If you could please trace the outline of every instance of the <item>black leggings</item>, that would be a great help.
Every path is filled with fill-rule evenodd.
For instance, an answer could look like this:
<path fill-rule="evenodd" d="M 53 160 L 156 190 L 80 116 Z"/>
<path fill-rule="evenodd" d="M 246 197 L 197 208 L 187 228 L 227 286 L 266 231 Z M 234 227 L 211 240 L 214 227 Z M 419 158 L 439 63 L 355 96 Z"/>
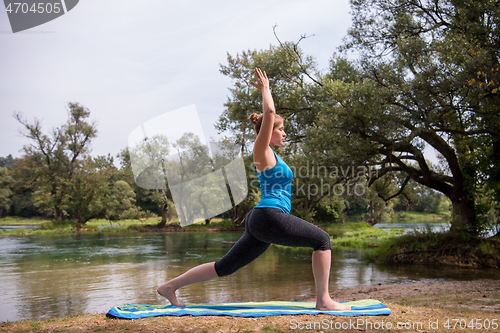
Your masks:
<path fill-rule="evenodd" d="M 251 262 L 261 255 L 272 243 L 286 246 L 305 247 L 310 247 L 316 250 L 326 250 L 331 249 L 330 238 L 328 233 L 310 223 L 295 216 L 287 214 L 276 208 L 255 208 L 248 213 L 245 223 L 245 231 L 243 235 L 234 245 L 225 256 L 215 262 L 215 269 L 219 277 L 230 275 Z"/>

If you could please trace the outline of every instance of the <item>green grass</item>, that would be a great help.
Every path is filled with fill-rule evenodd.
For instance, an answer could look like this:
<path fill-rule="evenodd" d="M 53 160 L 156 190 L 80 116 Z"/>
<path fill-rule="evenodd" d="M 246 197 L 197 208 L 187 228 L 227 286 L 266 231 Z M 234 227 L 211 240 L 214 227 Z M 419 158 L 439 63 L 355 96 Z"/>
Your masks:
<path fill-rule="evenodd" d="M 185 228 L 192 229 L 211 229 L 215 227 L 223 229 L 226 228 L 231 228 L 233 225 L 231 220 L 214 219 L 213 218 L 207 226 L 204 221 L 195 223 L 185 227 Z"/>
<path fill-rule="evenodd" d="M 332 237 L 332 246 L 363 248 L 368 248 L 377 247 L 385 240 L 394 238 L 399 234 L 405 232 L 401 229 L 391 229 L 385 230 L 374 227 L 362 222 L 350 222 L 350 223 L 331 225 L 325 229 Z"/>
<path fill-rule="evenodd" d="M 402 234 L 405 230 L 401 229 L 388 229 L 384 230 L 369 225 L 363 222 L 347 222 L 349 223 L 330 225 L 322 229 L 329 233 L 331 237 L 331 242 L 332 246 L 340 247 L 361 248 L 375 248 L 379 246 L 385 241 L 396 238 L 398 234 Z M 309 249 L 304 247 L 285 247 L 288 251 L 292 251 L 296 250 L 299 251 L 302 249 Z M 273 245 L 279 247 L 283 247 L 285 246 L 277 245 Z"/>
<path fill-rule="evenodd" d="M 127 228 L 131 226 L 143 225 L 150 224 L 154 224 L 158 223 L 159 217 L 153 217 L 155 218 L 143 219 L 142 220 L 136 219 L 130 219 L 113 221 L 105 219 L 92 219 L 88 221 L 85 225 L 86 227 L 91 228 L 97 229 L 99 227 L 112 227 L 114 228 L 125 227 Z"/>
<path fill-rule="evenodd" d="M 7 217 L 0 220 L 0 236 L 44 235 L 58 235 L 71 234 L 79 232 L 122 232 L 139 231 L 144 230 L 145 225 L 156 225 L 160 222 L 160 217 L 139 220 L 135 219 L 114 221 L 110 221 L 105 219 L 93 219 L 89 221 L 80 229 L 75 229 L 76 223 L 72 221 L 56 221 L 40 219 L 24 219 L 16 217 Z M 222 230 L 232 228 L 232 223 L 230 220 L 212 219 L 208 225 L 203 221 L 184 227 L 189 230 L 204 230 L 217 229 Z M 26 228 L 2 229 L 1 225 L 15 225 L 19 226 L 26 225 L 34 225 L 38 227 L 34 230 L 30 230 Z M 179 223 L 178 219 L 167 222 L 167 224 Z"/>
<path fill-rule="evenodd" d="M 45 222 L 48 222 L 49 220 L 41 218 L 35 217 L 31 218 L 27 218 L 12 216 L 7 216 L 9 217 L 0 218 L 0 226 L 5 225 L 19 226 L 24 225 L 39 225 Z"/>
<path fill-rule="evenodd" d="M 450 217 L 450 213 L 443 214 L 439 214 L 420 212 L 415 212 L 411 211 L 407 212 L 399 211 L 401 212 L 395 212 L 390 218 L 389 222 L 395 222 L 400 220 L 404 220 L 407 222 L 413 220 L 441 220 L 441 219 L 445 220 Z M 369 217 L 367 213 L 363 213 L 365 214 L 361 214 L 349 216 L 350 221 L 366 221 Z"/>
<path fill-rule="evenodd" d="M 431 220 L 446 219 L 451 215 L 449 214 L 437 214 L 421 212 L 413 212 L 409 211 L 411 212 L 395 212 L 393 216 L 392 215 L 392 220 L 399 220 L 403 219 L 408 220 Z"/>

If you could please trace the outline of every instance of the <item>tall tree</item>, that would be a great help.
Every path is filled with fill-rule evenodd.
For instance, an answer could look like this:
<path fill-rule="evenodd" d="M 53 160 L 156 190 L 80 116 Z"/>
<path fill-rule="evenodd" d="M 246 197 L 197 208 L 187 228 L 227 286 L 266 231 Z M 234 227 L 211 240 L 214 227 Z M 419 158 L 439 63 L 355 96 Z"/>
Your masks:
<path fill-rule="evenodd" d="M 290 165 L 294 164 L 297 170 L 301 167 L 295 160 L 302 156 L 301 163 L 308 159 L 303 154 L 301 145 L 308 127 L 312 125 L 322 105 L 318 98 L 318 86 L 311 84 L 311 80 L 307 73 L 315 73 L 316 69 L 314 59 L 303 54 L 300 48 L 295 44 L 287 42 L 279 46 L 272 46 L 268 49 L 257 51 L 245 51 L 235 56 L 227 54 L 227 65 L 221 65 L 221 73 L 231 78 L 233 83 L 224 111 L 216 124 L 219 133 L 229 133 L 227 140 L 239 146 L 250 162 L 255 134 L 252 123 L 248 120 L 248 116 L 254 112 L 258 114 L 262 113 L 262 98 L 260 93 L 249 84 L 253 77 L 253 68 L 258 67 L 263 68 L 270 80 L 270 88 L 273 93 L 276 112 L 285 118 L 284 124 L 287 135 L 287 145 L 281 148 L 281 154 Z M 296 177 L 293 185 L 297 187 L 293 205 L 294 213 L 309 219 L 313 214 L 313 209 L 326 195 L 326 191 L 320 190 L 324 182 L 328 183 L 324 188 L 334 186 L 336 179 L 327 176 L 323 182 L 317 177 L 313 177 L 315 183 L 308 187 L 307 178 L 311 174 L 311 170 L 304 170 L 305 177 Z M 247 169 L 249 188 L 254 190 L 259 187 L 254 178 L 255 173 L 252 166 Z M 246 200 L 245 205 L 249 206 L 254 200 Z M 285 157 L 294 155 L 294 159 Z M 243 211 L 249 211 L 246 207 Z"/>
<path fill-rule="evenodd" d="M 253 69 L 257 67 L 264 68 L 270 80 L 270 88 L 272 92 L 277 113 L 286 118 L 285 129 L 287 133 L 287 141 L 292 144 L 300 142 L 304 135 L 305 125 L 313 123 L 318 106 L 312 98 L 305 98 L 305 96 L 315 96 L 307 90 L 317 88 L 307 84 L 308 80 L 303 73 L 307 71 L 315 72 L 315 64 L 312 58 L 304 55 L 300 49 L 291 43 L 285 43 L 284 45 L 295 50 L 295 54 L 282 47 L 271 46 L 268 50 L 254 51 L 245 51 L 235 56 L 227 55 L 227 65 L 221 65 L 220 72 L 232 79 L 234 87 L 230 89 L 231 95 L 225 105 L 225 109 L 216 124 L 219 133 L 231 133 L 230 141 L 242 147 L 242 151 L 246 151 L 246 145 L 256 139 L 252 123 L 247 118 L 252 113 L 260 114 L 262 110 L 262 99 L 260 93 L 248 83 L 253 79 Z M 295 57 L 302 59 L 300 64 L 295 61 Z"/>
<path fill-rule="evenodd" d="M 14 117 L 22 124 L 25 130 L 22 134 L 32 140 L 31 144 L 24 147 L 25 154 L 29 156 L 25 161 L 31 170 L 35 203 L 42 212 L 57 219 L 64 219 L 68 214 L 68 202 L 73 194 L 69 190 L 74 184 L 73 179 L 80 166 L 80 159 L 89 151 L 91 142 L 97 135 L 97 121 L 88 122 L 87 118 L 91 115 L 89 110 L 77 103 L 68 103 L 68 119 L 66 123 L 53 129 L 50 134 L 44 134 L 42 130 L 41 121 L 35 118 L 34 122 L 30 122 L 20 113 L 15 113 Z"/>
<path fill-rule="evenodd" d="M 497 87 L 500 82 L 499 50 L 500 42 L 499 31 L 500 7 L 496 1 L 410 0 L 352 0 L 353 25 L 345 45 L 345 50 L 354 50 L 361 56 L 358 62 L 350 63 L 344 59 L 333 59 L 329 76 L 324 78 L 324 92 L 332 102 L 329 108 L 322 111 L 317 123 L 322 134 L 312 141 L 327 151 L 332 143 L 346 145 L 353 160 L 366 161 L 380 166 L 377 175 L 371 179 L 370 184 L 389 173 L 399 171 L 407 175 L 405 185 L 411 180 L 441 192 L 450 198 L 453 206 L 453 229 L 476 235 L 479 231 L 475 208 L 475 199 L 481 176 L 488 180 L 491 187 L 498 185 L 500 158 L 500 110 L 500 95 Z M 431 146 L 443 156 L 444 166 L 440 169 L 434 168 L 425 160 L 423 152 L 426 145 Z"/>
<path fill-rule="evenodd" d="M 100 156 L 93 158 L 89 156 L 85 156 L 79 159 L 72 174 L 67 183 L 68 185 L 65 191 L 65 200 L 64 205 L 67 216 L 77 222 L 77 227 L 81 227 L 89 220 L 95 218 L 104 217 L 109 202 L 106 197 L 110 191 L 112 178 L 117 171 L 113 164 L 113 160 L 110 156 L 106 157 Z"/>

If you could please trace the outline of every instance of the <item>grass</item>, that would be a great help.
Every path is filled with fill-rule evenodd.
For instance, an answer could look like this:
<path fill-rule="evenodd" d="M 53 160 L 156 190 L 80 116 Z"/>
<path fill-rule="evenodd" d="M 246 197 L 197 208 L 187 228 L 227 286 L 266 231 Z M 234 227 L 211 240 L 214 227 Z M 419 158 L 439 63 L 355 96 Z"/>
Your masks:
<path fill-rule="evenodd" d="M 393 216 L 392 215 L 392 220 L 399 220 L 403 219 L 408 220 L 431 220 L 446 219 L 450 217 L 450 214 L 438 214 L 419 212 L 395 212 Z"/>
<path fill-rule="evenodd" d="M 380 246 L 383 241 L 394 238 L 403 233 L 402 229 L 396 229 L 383 230 L 367 224 L 363 222 L 352 222 L 350 223 L 340 224 L 327 227 L 326 230 L 332 237 L 332 246 L 363 248 L 371 248 Z"/>
<path fill-rule="evenodd" d="M 50 220 L 47 219 L 39 218 L 38 217 L 28 218 L 13 216 L 6 216 L 8 217 L 0 218 L 0 227 L 3 225 L 19 226 L 26 225 L 39 225 Z"/>
<path fill-rule="evenodd" d="M 384 241 L 397 237 L 397 235 L 402 234 L 405 230 L 394 228 L 396 229 L 388 229 L 384 230 L 369 225 L 363 222 L 350 222 L 342 224 L 336 224 L 323 227 L 323 229 L 329 233 L 331 237 L 331 245 L 337 247 L 362 248 L 376 248 L 381 245 Z M 304 247 L 288 247 L 274 244 L 274 246 L 286 248 L 289 251 L 299 251 L 303 249 L 309 249 Z"/>
<path fill-rule="evenodd" d="M 444 219 L 445 220 L 450 218 L 450 213 L 443 214 L 439 214 L 420 212 L 411 212 L 413 211 L 407 212 L 401 211 L 399 212 L 395 212 L 390 218 L 389 223 L 398 221 L 403 220 L 407 222 L 413 222 L 411 221 L 417 222 L 420 220 L 440 220 Z M 350 216 L 349 215 L 349 219 L 355 221 L 366 221 L 370 216 L 366 213 L 361 214 Z"/>
<path fill-rule="evenodd" d="M 159 222 L 160 218 L 156 217 L 139 220 L 135 219 L 127 220 L 112 221 L 104 219 L 93 219 L 89 221 L 80 229 L 76 229 L 76 222 L 68 221 L 58 221 L 36 218 L 7 217 L 0 219 L 0 236 L 44 235 L 61 235 L 85 232 L 116 232 L 145 231 L 147 225 L 156 226 Z M 224 230 L 229 229 L 233 226 L 231 220 L 216 219 L 212 219 L 208 225 L 203 220 L 183 228 L 189 230 Z M 25 228 L 2 229 L 2 225 L 6 226 L 9 225 L 21 226 L 25 225 L 36 226 L 36 229 L 32 230 Z M 167 222 L 167 225 L 179 223 L 178 219 Z M 163 230 L 158 228 L 153 231 L 161 232 Z M 173 231 L 170 229 L 165 229 L 165 231 Z"/>

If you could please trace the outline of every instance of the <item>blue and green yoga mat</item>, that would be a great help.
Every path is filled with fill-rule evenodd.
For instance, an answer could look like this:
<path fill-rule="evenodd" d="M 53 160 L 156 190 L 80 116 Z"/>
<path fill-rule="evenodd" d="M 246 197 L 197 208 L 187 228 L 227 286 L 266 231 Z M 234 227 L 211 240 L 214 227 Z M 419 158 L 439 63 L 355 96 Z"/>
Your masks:
<path fill-rule="evenodd" d="M 368 299 L 364 300 L 342 303 L 351 306 L 351 310 L 347 311 L 332 310 L 328 311 L 315 310 L 315 302 L 288 302 L 284 301 L 254 302 L 223 303 L 217 304 L 204 303 L 198 304 L 188 304 L 184 307 L 179 307 L 171 305 L 151 305 L 129 304 L 119 307 L 113 307 L 105 316 L 126 319 L 136 319 L 159 316 L 181 316 L 185 315 L 198 316 L 204 316 L 223 315 L 237 317 L 258 317 L 282 315 L 294 315 L 307 314 L 311 315 L 326 314 L 337 316 L 361 316 L 365 315 L 369 316 L 386 315 L 391 314 L 391 310 L 386 306 L 377 300 Z"/>

